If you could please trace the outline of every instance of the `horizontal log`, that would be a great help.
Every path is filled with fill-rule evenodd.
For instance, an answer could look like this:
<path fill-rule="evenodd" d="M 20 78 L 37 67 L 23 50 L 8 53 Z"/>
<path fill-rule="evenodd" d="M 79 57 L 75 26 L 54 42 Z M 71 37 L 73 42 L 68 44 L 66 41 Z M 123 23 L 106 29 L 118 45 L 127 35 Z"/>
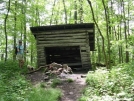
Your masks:
<path fill-rule="evenodd" d="M 43 62 L 37 64 L 40 66 L 44 66 L 48 64 L 44 63 L 41 63 Z"/>
<path fill-rule="evenodd" d="M 61 37 L 49 37 L 45 38 L 41 37 L 43 38 L 38 38 L 39 41 L 44 40 L 44 41 L 48 40 L 52 41 L 50 40 L 73 40 L 78 39 L 76 40 L 80 39 L 84 39 L 88 41 L 86 38 L 86 36 L 82 35 L 84 36 L 73 36 Z"/>
<path fill-rule="evenodd" d="M 82 55 L 81 60 L 88 60 L 91 59 L 87 56 L 83 56 Z"/>
<path fill-rule="evenodd" d="M 89 61 L 91 59 L 87 57 L 82 57 L 81 60 L 84 61 Z"/>
<path fill-rule="evenodd" d="M 38 58 L 46 59 L 44 58 L 47 58 L 43 55 L 39 55 Z"/>
<path fill-rule="evenodd" d="M 86 46 L 87 44 L 89 49 L 90 44 L 88 43 L 87 42 L 85 39 L 77 39 L 79 40 L 75 39 L 73 40 L 60 40 L 46 41 L 39 41 L 37 45 L 39 50 L 41 48 L 43 49 L 45 47 L 42 47 L 44 44 L 49 44 L 55 46 L 52 44 L 57 44 L 55 43 L 59 44 L 63 44 L 66 46 L 73 46 L 75 45 L 73 44 L 79 43 L 83 43 L 77 46 L 83 45 L 81 46 L 85 45 L 83 46 L 88 47 Z M 66 43 L 67 45 L 65 45 Z M 71 45 L 72 43 L 73 45 Z M 64 45 L 60 45 L 62 46 Z M 58 44 L 58 46 L 59 46 L 59 45 Z M 51 46 L 50 45 L 50 47 L 51 47 Z"/>
<path fill-rule="evenodd" d="M 90 61 L 81 61 L 83 65 L 84 64 L 90 64 Z"/>
<path fill-rule="evenodd" d="M 81 61 L 84 62 L 88 62 L 91 61 L 87 58 L 81 58 Z"/>
<path fill-rule="evenodd" d="M 68 38 L 70 37 L 64 38 L 60 37 L 58 38 L 49 38 L 43 39 L 43 38 L 38 40 L 40 41 L 38 42 L 43 41 L 45 42 L 50 41 L 70 41 L 73 40 L 71 41 L 76 40 L 86 40 L 84 41 L 89 43 L 89 41 L 84 38 L 79 37 L 81 38 Z"/>
<path fill-rule="evenodd" d="M 82 64 L 86 66 L 87 65 L 88 66 L 92 64 L 89 62 L 88 63 L 84 63 Z"/>
<path fill-rule="evenodd" d="M 44 53 L 44 50 L 37 50 L 38 53 Z"/>
<path fill-rule="evenodd" d="M 44 56 L 44 51 L 37 51 L 37 54 L 40 56 Z"/>
<path fill-rule="evenodd" d="M 82 65 L 90 65 L 90 62 L 82 62 Z"/>
<path fill-rule="evenodd" d="M 85 61 L 89 61 L 91 59 L 87 57 L 82 57 L 81 60 Z"/>
<path fill-rule="evenodd" d="M 75 33 L 79 33 L 84 32 L 89 33 L 93 33 L 95 31 L 92 29 L 77 29 L 73 30 L 75 29 L 71 30 L 66 30 L 62 29 L 64 30 L 54 30 L 50 32 L 51 31 L 47 32 L 43 31 L 44 32 L 40 31 L 42 32 L 38 31 L 37 33 L 32 33 L 35 35 L 48 34 L 54 34 L 52 33 L 56 34 L 60 34 L 58 33 L 62 34 Z"/>
<path fill-rule="evenodd" d="M 54 43 L 59 44 L 64 44 L 62 45 L 69 44 L 67 45 L 73 44 L 77 44 L 82 43 L 80 44 L 85 44 L 87 43 L 83 40 L 78 41 L 78 40 L 65 41 L 60 41 L 62 40 L 58 41 L 55 41 L 51 42 L 53 41 L 44 42 L 40 41 L 39 44 L 43 44 L 44 45 L 48 44 L 53 45 Z"/>
<path fill-rule="evenodd" d="M 67 42 L 68 43 L 69 42 L 73 42 L 71 43 L 76 42 L 86 42 L 86 39 L 68 39 L 60 40 L 56 40 L 52 39 L 54 40 L 42 40 L 40 41 L 39 39 L 38 43 L 60 43 L 64 42 L 62 43 Z"/>
<path fill-rule="evenodd" d="M 61 43 L 55 43 L 51 44 L 49 43 L 45 44 L 47 43 L 43 44 L 39 44 L 36 46 L 47 47 L 56 47 L 69 46 L 77 46 L 86 45 L 86 43 L 82 43 L 80 42 L 78 43 L 63 43 L 65 44 Z"/>
<path fill-rule="evenodd" d="M 37 40 L 39 38 L 48 38 L 61 37 L 70 37 L 83 36 L 89 36 L 85 33 L 78 33 L 80 34 L 77 33 L 75 34 L 49 34 L 51 35 L 42 34 L 37 36 Z"/>
<path fill-rule="evenodd" d="M 88 56 L 87 50 L 86 52 L 81 51 L 81 56 Z"/>
<path fill-rule="evenodd" d="M 82 65 L 83 70 L 84 69 L 86 69 L 90 68 L 90 65 Z"/>
<path fill-rule="evenodd" d="M 44 61 L 45 63 L 45 58 L 38 57 L 39 62 L 40 61 Z"/>

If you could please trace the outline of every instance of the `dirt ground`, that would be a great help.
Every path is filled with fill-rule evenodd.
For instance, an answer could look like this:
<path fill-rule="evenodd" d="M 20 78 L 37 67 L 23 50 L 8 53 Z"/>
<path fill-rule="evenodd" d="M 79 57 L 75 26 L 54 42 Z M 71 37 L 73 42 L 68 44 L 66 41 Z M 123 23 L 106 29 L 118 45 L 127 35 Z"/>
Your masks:
<path fill-rule="evenodd" d="M 79 71 L 75 72 L 72 74 L 62 74 L 59 76 L 58 77 L 62 82 L 61 84 L 56 87 L 60 89 L 61 89 L 62 93 L 62 97 L 61 97 L 60 101 L 78 101 L 78 100 L 81 96 L 82 95 L 82 91 L 83 91 L 86 85 L 85 81 L 85 77 L 81 77 L 84 75 L 85 76 L 87 72 L 86 71 L 82 72 Z M 33 85 L 39 84 L 41 82 L 49 82 L 49 80 L 47 81 L 44 80 L 45 76 L 46 75 L 42 72 L 38 71 L 39 72 L 30 73 L 32 74 L 27 74 L 27 79 L 31 81 Z M 70 83 L 69 82 L 65 82 L 69 79 L 71 79 L 74 81 Z"/>

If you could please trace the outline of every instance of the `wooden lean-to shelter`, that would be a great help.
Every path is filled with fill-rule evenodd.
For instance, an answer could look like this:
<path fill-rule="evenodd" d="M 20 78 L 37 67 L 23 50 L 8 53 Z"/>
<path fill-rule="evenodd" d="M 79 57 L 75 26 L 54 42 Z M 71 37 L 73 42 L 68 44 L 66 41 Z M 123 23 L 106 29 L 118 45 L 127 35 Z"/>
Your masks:
<path fill-rule="evenodd" d="M 74 24 L 58 25 L 44 26 L 30 27 L 31 31 L 35 37 L 36 38 L 37 48 L 37 54 L 38 66 L 43 66 L 50 63 L 54 62 L 62 64 L 67 64 L 71 67 L 73 68 L 74 67 L 91 68 L 90 53 L 90 51 L 94 51 L 95 47 L 95 36 L 94 32 L 95 28 L 94 27 L 94 23 L 83 23 L 81 24 Z"/>

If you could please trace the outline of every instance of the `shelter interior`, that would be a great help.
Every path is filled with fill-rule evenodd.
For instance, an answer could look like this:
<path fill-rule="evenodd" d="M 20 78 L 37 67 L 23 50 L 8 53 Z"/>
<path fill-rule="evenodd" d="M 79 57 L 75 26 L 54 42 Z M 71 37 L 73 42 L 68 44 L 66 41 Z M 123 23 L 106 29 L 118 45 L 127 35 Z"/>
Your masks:
<path fill-rule="evenodd" d="M 49 64 L 53 62 L 64 64 L 66 63 L 67 64 L 71 67 L 75 67 L 77 66 L 82 67 L 81 60 L 80 51 L 80 47 L 78 46 L 64 46 L 60 47 L 46 47 L 45 50 L 46 54 L 45 52 L 46 56 L 46 63 Z"/>

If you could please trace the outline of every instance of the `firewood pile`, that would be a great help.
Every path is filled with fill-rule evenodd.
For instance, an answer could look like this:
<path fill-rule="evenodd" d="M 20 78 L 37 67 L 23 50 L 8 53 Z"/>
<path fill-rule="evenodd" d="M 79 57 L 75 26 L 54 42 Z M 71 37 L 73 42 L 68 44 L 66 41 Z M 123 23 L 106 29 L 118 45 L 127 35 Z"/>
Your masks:
<path fill-rule="evenodd" d="M 51 74 L 60 75 L 62 73 L 68 74 L 72 74 L 73 72 L 71 68 L 66 64 L 61 65 L 63 64 L 59 64 L 54 62 L 48 65 L 47 66 L 47 70 L 46 74 Z"/>
<path fill-rule="evenodd" d="M 72 67 L 70 67 L 66 64 L 59 64 L 55 62 L 52 63 L 45 66 L 42 66 L 35 70 L 33 69 L 35 68 L 29 65 L 27 65 L 27 67 L 30 72 L 27 74 L 35 72 L 41 69 L 41 68 L 45 68 L 46 69 L 45 72 L 46 75 L 52 75 L 50 74 L 59 75 L 62 73 L 68 74 L 72 74 L 73 72 L 71 68 Z"/>

